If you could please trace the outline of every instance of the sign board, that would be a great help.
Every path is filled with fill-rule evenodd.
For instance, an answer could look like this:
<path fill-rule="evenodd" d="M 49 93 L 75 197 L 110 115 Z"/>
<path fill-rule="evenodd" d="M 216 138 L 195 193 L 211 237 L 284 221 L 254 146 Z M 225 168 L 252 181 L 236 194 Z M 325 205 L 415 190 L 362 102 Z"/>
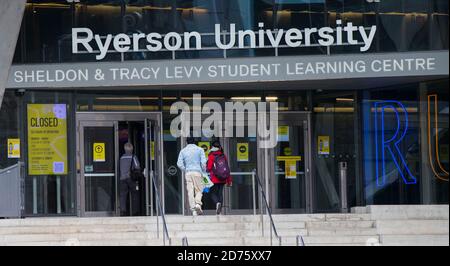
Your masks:
<path fill-rule="evenodd" d="M 208 157 L 210 149 L 210 142 L 198 142 L 198 146 L 202 148 L 205 152 L 205 156 Z"/>
<path fill-rule="evenodd" d="M 249 160 L 249 143 L 237 143 L 237 161 L 240 162 L 248 162 Z"/>
<path fill-rule="evenodd" d="M 302 161 L 302 157 L 300 156 L 277 156 L 277 161 L 284 161 L 291 160 Z"/>
<path fill-rule="evenodd" d="M 67 145 L 67 108 L 65 104 L 27 104 L 27 111 L 28 146 L 28 171 L 29 175 L 67 175 L 68 170 Z"/>
<path fill-rule="evenodd" d="M 285 178 L 288 179 L 296 179 L 297 177 L 297 160 L 286 160 L 285 163 Z"/>
<path fill-rule="evenodd" d="M 321 155 L 329 155 L 330 153 L 330 136 L 318 136 L 318 154 Z"/>
<path fill-rule="evenodd" d="M 263 57 L 189 60 L 146 60 L 118 62 L 45 64 L 12 65 L 7 84 L 7 89 L 21 88 L 66 89 L 97 87 L 139 86 L 150 86 L 196 84 L 218 84 L 234 82 L 294 81 L 333 80 L 355 78 L 377 78 L 400 77 L 433 76 L 449 76 L 449 51 L 441 51 L 390 53 L 380 53 L 329 55 Z"/>
<path fill-rule="evenodd" d="M 106 162 L 106 158 L 105 143 L 94 143 L 93 146 L 93 162 Z"/>
<path fill-rule="evenodd" d="M 13 139 L 7 139 L 7 150 L 8 148 L 7 154 L 8 154 L 7 158 L 9 159 L 13 159 L 20 158 L 20 139 L 16 138 L 11 138 Z"/>
<path fill-rule="evenodd" d="M 278 131 L 277 138 L 278 142 L 288 142 L 289 140 L 289 126 L 278 126 Z"/>

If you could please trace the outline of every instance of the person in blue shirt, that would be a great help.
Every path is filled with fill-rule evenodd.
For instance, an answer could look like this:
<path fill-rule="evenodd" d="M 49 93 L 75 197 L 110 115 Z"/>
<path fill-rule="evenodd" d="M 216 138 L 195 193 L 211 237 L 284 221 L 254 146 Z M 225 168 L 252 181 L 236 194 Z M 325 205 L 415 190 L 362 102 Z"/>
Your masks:
<path fill-rule="evenodd" d="M 206 171 L 206 163 L 207 161 L 204 150 L 195 144 L 195 139 L 190 136 L 187 140 L 187 146 L 180 151 L 178 159 L 177 165 L 185 174 L 186 187 L 190 206 L 193 216 L 201 215 L 203 213 L 202 208 L 202 201 L 203 191 L 205 187 L 203 180 L 203 175 Z"/>

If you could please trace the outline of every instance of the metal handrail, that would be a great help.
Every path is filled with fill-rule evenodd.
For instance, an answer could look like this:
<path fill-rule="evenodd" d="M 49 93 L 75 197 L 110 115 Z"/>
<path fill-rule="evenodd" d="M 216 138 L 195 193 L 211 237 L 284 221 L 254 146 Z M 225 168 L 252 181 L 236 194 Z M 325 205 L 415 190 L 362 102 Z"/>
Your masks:
<path fill-rule="evenodd" d="M 296 238 L 296 246 L 305 246 L 305 242 L 304 241 L 303 236 L 299 235 L 297 235 Z"/>
<path fill-rule="evenodd" d="M 182 238 L 182 246 L 189 246 L 188 239 L 186 236 Z"/>
<path fill-rule="evenodd" d="M 275 224 L 273 220 L 272 214 L 267 200 L 265 192 L 260 179 L 256 171 L 256 169 L 252 170 L 260 188 L 260 191 L 266 207 L 268 215 L 270 219 L 271 224 L 270 237 L 271 246 L 273 242 L 272 231 L 274 232 L 275 236 L 278 240 L 279 242 L 279 246 L 283 245 L 282 244 L 282 239 L 278 234 Z M 263 234 L 264 236 L 264 229 L 262 229 Z"/>
<path fill-rule="evenodd" d="M 161 213 L 161 217 L 163 222 L 163 244 L 165 247 L 166 243 L 166 238 L 168 239 L 169 245 L 170 247 L 171 245 L 171 239 L 169 235 L 169 234 L 165 217 L 165 213 L 162 207 L 161 198 L 160 200 L 159 194 L 160 196 L 157 181 L 158 183 L 157 178 L 153 178 L 153 183 L 152 181 L 155 190 L 157 205 L 158 205 L 159 213 Z M 158 221 L 158 217 L 159 215 L 157 213 L 157 223 Z M 159 229 L 156 230 L 159 232 Z M 159 239 L 159 235 L 158 233 L 158 237 Z"/>

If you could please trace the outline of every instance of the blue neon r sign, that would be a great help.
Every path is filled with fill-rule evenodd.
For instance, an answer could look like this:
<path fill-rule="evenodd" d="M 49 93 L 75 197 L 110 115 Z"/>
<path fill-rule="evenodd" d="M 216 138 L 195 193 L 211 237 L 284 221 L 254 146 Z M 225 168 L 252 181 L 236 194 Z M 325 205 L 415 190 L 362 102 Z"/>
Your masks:
<path fill-rule="evenodd" d="M 407 133 L 408 127 L 408 114 L 406 109 L 402 103 L 398 101 L 382 101 L 375 103 L 375 117 L 374 121 L 375 125 L 375 135 L 376 157 L 376 170 L 377 186 L 380 187 L 385 185 L 387 176 L 386 169 L 386 157 L 390 156 L 402 178 L 405 184 L 415 184 L 418 182 L 411 172 L 400 150 L 399 145 Z M 386 109 L 391 109 L 395 113 L 396 123 L 396 127 L 394 135 L 390 138 L 388 138 L 385 126 L 385 117 Z M 401 124 L 403 120 L 404 122 L 403 128 Z"/>

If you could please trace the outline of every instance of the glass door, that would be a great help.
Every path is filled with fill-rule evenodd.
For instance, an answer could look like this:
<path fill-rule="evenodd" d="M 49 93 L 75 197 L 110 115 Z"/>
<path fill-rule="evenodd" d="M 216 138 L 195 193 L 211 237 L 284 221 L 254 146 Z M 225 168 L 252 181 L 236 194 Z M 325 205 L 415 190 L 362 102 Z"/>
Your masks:
<path fill-rule="evenodd" d="M 225 138 L 225 152 L 227 155 L 233 180 L 232 187 L 225 187 L 224 199 L 226 208 L 224 209 L 226 214 L 248 214 L 255 213 L 258 206 L 258 198 L 256 178 L 255 174 L 258 167 L 258 144 L 256 130 L 256 126 L 254 132 L 250 131 L 248 117 L 245 113 L 236 116 L 233 121 L 226 121 L 225 126 L 233 133 L 233 137 Z M 239 125 L 245 125 L 240 128 Z"/>
<path fill-rule="evenodd" d="M 117 164 L 118 160 L 117 156 L 118 152 L 116 143 L 118 143 L 117 128 L 117 122 L 87 122 L 80 122 L 80 141 L 82 141 L 80 154 L 81 164 L 80 170 L 81 176 L 81 211 L 83 216 L 111 216 L 117 214 L 118 209 L 117 184 Z"/>
<path fill-rule="evenodd" d="M 310 145 L 309 114 L 305 113 L 297 113 L 283 114 L 279 114 L 279 122 L 277 134 L 277 144 L 271 153 L 269 161 L 271 170 L 271 176 L 269 177 L 270 203 L 274 213 L 303 213 L 311 211 L 311 204 L 310 195 L 311 188 Z"/>

